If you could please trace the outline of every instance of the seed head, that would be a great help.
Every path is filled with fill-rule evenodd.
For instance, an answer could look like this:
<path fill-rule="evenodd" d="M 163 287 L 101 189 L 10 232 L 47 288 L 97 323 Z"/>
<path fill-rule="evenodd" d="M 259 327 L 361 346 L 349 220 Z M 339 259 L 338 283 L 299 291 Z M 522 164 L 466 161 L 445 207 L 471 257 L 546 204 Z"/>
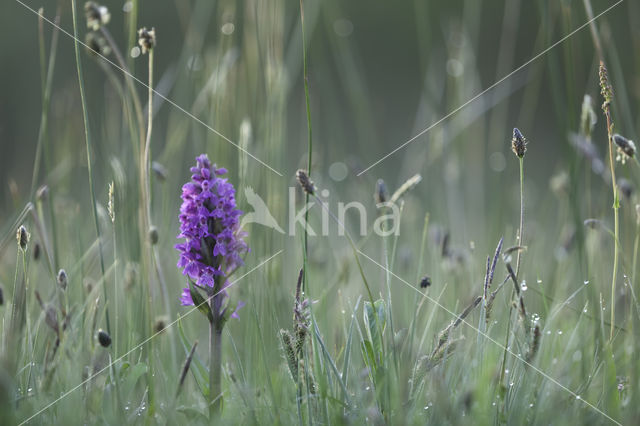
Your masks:
<path fill-rule="evenodd" d="M 112 223 L 115 223 L 115 213 L 114 192 L 114 183 L 113 181 L 109 184 L 108 189 L 108 213 Z"/>
<path fill-rule="evenodd" d="M 41 249 L 40 244 L 36 242 L 34 245 L 33 253 L 33 257 L 35 261 L 38 261 L 40 257 Z"/>
<path fill-rule="evenodd" d="M 431 287 L 431 279 L 430 277 L 425 275 L 421 280 L 420 283 L 420 288 L 428 288 L 430 285 Z"/>
<path fill-rule="evenodd" d="M 606 67 L 601 60 L 599 70 L 599 77 L 601 90 L 601 94 L 604 98 L 604 102 L 602 106 L 603 110 L 607 110 L 610 103 L 611 103 L 613 96 L 613 90 L 609 82 L 608 73 Z"/>
<path fill-rule="evenodd" d="M 36 198 L 38 201 L 42 201 L 47 199 L 49 192 L 49 187 L 46 185 L 41 185 L 36 192 Z"/>
<path fill-rule="evenodd" d="M 627 158 L 634 158 L 636 152 L 636 148 L 634 142 L 618 134 L 613 134 L 613 140 L 617 148 L 617 155 L 616 160 L 621 162 L 623 164 L 626 162 Z"/>
<path fill-rule="evenodd" d="M 594 110 L 592 97 L 586 94 L 585 94 L 582 105 L 581 118 L 580 133 L 584 136 L 588 138 L 590 137 L 594 127 L 597 122 L 597 116 Z"/>
<path fill-rule="evenodd" d="M 513 134 L 511 146 L 512 146 L 512 150 L 517 157 L 522 158 L 524 157 L 526 150 L 527 141 L 518 128 L 513 128 Z"/>
<path fill-rule="evenodd" d="M 22 225 L 18 228 L 16 235 L 16 237 L 19 247 L 23 252 L 27 250 L 28 243 L 30 239 L 30 235 L 27 231 L 25 227 Z"/>
<path fill-rule="evenodd" d="M 85 14 L 87 22 L 87 27 L 92 30 L 96 31 L 102 26 L 107 24 L 110 20 L 110 14 L 107 8 L 96 3 L 97 2 L 89 1 L 85 3 Z"/>
<path fill-rule="evenodd" d="M 374 196 L 374 198 L 376 202 L 376 204 L 382 204 L 386 202 L 388 198 L 388 194 L 387 187 L 383 179 L 378 179 L 376 185 L 376 190 Z"/>
<path fill-rule="evenodd" d="M 307 171 L 303 169 L 299 169 L 296 173 L 296 177 L 299 183 L 305 192 L 310 195 L 314 195 L 315 191 L 315 187 L 313 181 L 309 177 Z"/>
<path fill-rule="evenodd" d="M 3 288 L 0 284 L 0 305 L 1 307 L 4 303 Z"/>
<path fill-rule="evenodd" d="M 62 290 L 66 290 L 68 283 L 68 277 L 66 272 L 64 269 L 60 269 L 57 276 L 57 282 L 60 287 Z"/>
<path fill-rule="evenodd" d="M 142 54 L 145 54 L 156 46 L 156 37 L 155 30 L 153 27 L 149 30 L 145 27 L 138 30 L 138 44 L 140 45 Z"/>
<path fill-rule="evenodd" d="M 158 241 L 159 237 L 158 231 L 156 227 L 152 225 L 149 230 L 149 240 L 152 245 L 156 245 Z"/>
<path fill-rule="evenodd" d="M 109 347 L 111 344 L 112 339 L 111 338 L 109 334 L 105 331 L 99 328 L 98 333 L 98 340 L 101 346 L 105 348 Z"/>
<path fill-rule="evenodd" d="M 85 43 L 88 48 L 89 53 L 98 55 L 103 56 L 107 56 L 111 53 L 111 49 L 107 42 L 105 38 L 98 33 L 94 32 L 91 32 L 86 35 L 85 39 Z"/>

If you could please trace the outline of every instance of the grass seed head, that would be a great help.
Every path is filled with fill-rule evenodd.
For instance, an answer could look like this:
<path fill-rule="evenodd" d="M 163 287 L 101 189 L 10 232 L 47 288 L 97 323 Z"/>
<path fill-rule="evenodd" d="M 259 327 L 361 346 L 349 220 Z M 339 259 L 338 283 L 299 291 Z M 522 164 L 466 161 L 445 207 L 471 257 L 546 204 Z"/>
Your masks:
<path fill-rule="evenodd" d="M 98 333 L 98 340 L 101 346 L 105 348 L 109 347 L 111 344 L 112 340 L 109 334 L 105 331 L 99 328 Z"/>
<path fill-rule="evenodd" d="M 512 150 L 517 157 L 522 158 L 524 157 L 526 150 L 527 141 L 518 128 L 513 128 L 513 135 L 511 144 Z"/>
<path fill-rule="evenodd" d="M 47 199 L 49 194 L 49 187 L 46 185 L 41 185 L 36 192 L 36 197 L 37 201 L 43 201 Z"/>
<path fill-rule="evenodd" d="M 315 187 L 313 181 L 310 179 L 307 171 L 303 169 L 299 169 L 296 173 L 296 177 L 299 183 L 305 192 L 310 195 L 314 195 L 315 191 Z"/>
<path fill-rule="evenodd" d="M 92 1 L 85 2 L 85 14 L 87 22 L 87 28 L 96 31 L 109 22 L 111 17 L 110 13 L 106 7 L 98 4 Z"/>
<path fill-rule="evenodd" d="M 617 149 L 617 155 L 616 160 L 624 164 L 628 158 L 634 158 L 636 153 L 636 148 L 634 142 L 616 133 L 612 137 Z"/>
<path fill-rule="evenodd" d="M 601 60 L 599 68 L 599 79 L 602 97 L 604 98 L 604 102 L 602 106 L 603 110 L 607 110 L 613 98 L 613 90 L 611 86 L 609 81 L 607 69 L 603 62 Z"/>
<path fill-rule="evenodd" d="M 383 179 L 378 179 L 376 183 L 376 189 L 374 195 L 374 197 L 376 204 L 382 204 L 386 202 L 388 198 L 388 194 L 387 187 Z"/>
<path fill-rule="evenodd" d="M 145 27 L 138 30 L 138 43 L 141 48 L 142 55 L 146 53 L 154 48 L 156 44 L 156 37 L 155 30 L 153 27 L 149 30 Z"/>
<path fill-rule="evenodd" d="M 421 279 L 420 284 L 420 288 L 427 288 L 431 286 L 431 278 L 428 276 L 426 275 Z"/>
<path fill-rule="evenodd" d="M 24 253 L 27 249 L 29 240 L 30 240 L 30 235 L 22 224 L 18 229 L 16 235 L 16 239 L 19 247 Z"/>
<path fill-rule="evenodd" d="M 57 275 L 57 282 L 59 286 L 62 290 L 66 290 L 68 283 L 68 277 L 66 272 L 64 269 L 60 269 Z"/>
<path fill-rule="evenodd" d="M 152 225 L 149 230 L 148 234 L 151 245 L 155 245 L 158 243 L 159 237 L 158 231 L 157 227 L 156 227 Z"/>

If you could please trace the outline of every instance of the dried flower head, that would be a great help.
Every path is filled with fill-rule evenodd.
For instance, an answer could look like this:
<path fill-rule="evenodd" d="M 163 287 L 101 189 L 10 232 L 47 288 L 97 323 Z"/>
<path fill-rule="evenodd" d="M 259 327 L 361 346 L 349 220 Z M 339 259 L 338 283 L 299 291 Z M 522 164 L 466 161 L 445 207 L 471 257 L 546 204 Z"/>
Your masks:
<path fill-rule="evenodd" d="M 382 204 L 386 202 L 388 198 L 388 194 L 387 187 L 383 179 L 378 179 L 376 183 L 376 189 L 374 195 L 374 197 L 376 204 Z"/>
<path fill-rule="evenodd" d="M 617 149 L 617 153 L 616 160 L 622 162 L 620 163 L 625 164 L 627 158 L 635 158 L 636 148 L 634 142 L 618 134 L 613 134 L 613 140 Z"/>
<path fill-rule="evenodd" d="M 101 346 L 106 348 L 110 346 L 112 341 L 112 340 L 109 334 L 105 331 L 99 328 L 97 337 L 99 342 Z"/>
<path fill-rule="evenodd" d="M 107 7 L 98 4 L 92 1 L 85 2 L 85 14 L 87 22 L 87 27 L 92 30 L 96 31 L 102 26 L 107 24 L 110 20 L 110 14 Z"/>
<path fill-rule="evenodd" d="M 153 49 L 156 44 L 156 37 L 155 30 L 156 29 L 152 28 L 148 31 L 146 27 L 144 27 L 138 30 L 138 43 L 141 48 L 142 54 L 146 54 L 149 51 Z"/>
<path fill-rule="evenodd" d="M 30 235 L 27 231 L 25 227 L 22 225 L 18 228 L 16 235 L 16 239 L 19 247 L 23 252 L 27 250 L 28 243 L 30 239 Z"/>
<path fill-rule="evenodd" d="M 191 180 L 182 187 L 182 202 L 179 218 L 181 223 L 178 238 L 185 241 L 174 246 L 180 253 L 178 267 L 183 268 L 183 274 L 193 280 L 197 286 L 210 292 L 220 292 L 220 302 L 218 308 L 222 310 L 222 300 L 228 298 L 225 289 L 229 285 L 225 278 L 243 263 L 243 255 L 249 251 L 244 239 L 247 234 L 239 229 L 239 217 L 243 212 L 236 207 L 235 190 L 232 184 L 222 177 L 228 171 L 211 163 L 207 156 L 203 154 L 196 158 L 197 165 L 191 168 Z M 183 305 L 194 305 L 190 288 L 186 287 L 183 291 L 181 301 Z M 234 311 L 232 317 L 237 317 Z"/>
<path fill-rule="evenodd" d="M 522 158 L 524 157 L 526 150 L 527 141 L 518 128 L 513 128 L 513 135 L 511 144 L 512 150 L 517 157 Z"/>
<path fill-rule="evenodd" d="M 310 179 L 307 171 L 303 169 L 299 169 L 296 173 L 296 177 L 299 183 L 305 192 L 310 195 L 314 195 L 315 191 L 315 186 L 312 180 Z"/>
<path fill-rule="evenodd" d="M 64 290 L 67 288 L 68 282 L 68 277 L 66 272 L 64 269 L 60 269 L 57 275 L 57 282 L 61 289 Z"/>

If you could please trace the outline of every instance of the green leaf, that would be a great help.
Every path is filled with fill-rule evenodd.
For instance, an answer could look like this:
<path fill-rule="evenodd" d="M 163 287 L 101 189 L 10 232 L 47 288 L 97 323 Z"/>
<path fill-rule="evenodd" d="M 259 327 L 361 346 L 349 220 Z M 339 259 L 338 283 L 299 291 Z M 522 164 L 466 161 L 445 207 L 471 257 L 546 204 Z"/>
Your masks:
<path fill-rule="evenodd" d="M 191 280 L 189 280 L 189 286 L 191 297 L 195 305 L 200 312 L 207 317 L 210 323 L 213 323 L 214 320 L 212 311 L 207 301 L 199 292 L 196 288 Z"/>
<path fill-rule="evenodd" d="M 364 302 L 364 323 L 365 321 L 367 335 L 372 345 L 372 349 L 375 356 L 376 366 L 381 365 L 383 358 L 383 338 L 382 336 L 386 323 L 385 307 L 384 300 L 380 299 L 375 301 L 373 307 L 370 302 Z"/>

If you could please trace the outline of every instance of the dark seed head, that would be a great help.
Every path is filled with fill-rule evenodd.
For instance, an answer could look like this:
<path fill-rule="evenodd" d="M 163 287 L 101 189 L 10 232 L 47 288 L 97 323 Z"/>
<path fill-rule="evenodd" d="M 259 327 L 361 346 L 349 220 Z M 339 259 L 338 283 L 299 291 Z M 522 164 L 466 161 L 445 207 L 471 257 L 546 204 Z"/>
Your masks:
<path fill-rule="evenodd" d="M 68 277 L 66 272 L 64 269 L 60 269 L 57 276 L 57 282 L 61 289 L 64 290 L 67 288 L 68 281 Z"/>
<path fill-rule="evenodd" d="M 420 283 L 420 287 L 422 288 L 426 288 L 430 286 L 431 284 L 431 279 L 430 277 L 425 275 L 421 280 Z"/>
<path fill-rule="evenodd" d="M 617 147 L 618 151 L 630 158 L 634 157 L 636 152 L 636 148 L 634 142 L 618 134 L 613 134 L 613 140 Z"/>
<path fill-rule="evenodd" d="M 4 303 L 3 288 L 0 284 L 0 305 L 1 307 Z"/>
<path fill-rule="evenodd" d="M 512 146 L 512 150 L 518 158 L 523 158 L 525 154 L 526 150 L 527 141 L 518 128 L 513 128 Z"/>
<path fill-rule="evenodd" d="M 35 243 L 34 246 L 33 253 L 33 257 L 35 261 L 38 261 L 40 257 L 41 252 L 41 248 L 39 243 Z"/>
<path fill-rule="evenodd" d="M 18 228 L 16 235 L 16 239 L 18 243 L 19 247 L 22 251 L 26 251 L 30 237 L 30 235 L 27 231 L 25 227 L 22 225 Z"/>
<path fill-rule="evenodd" d="M 85 3 L 85 14 L 87 22 L 87 27 L 96 32 L 101 26 L 105 25 L 109 22 L 110 18 L 110 14 L 107 8 L 104 6 L 98 5 L 96 2 L 90 1 Z"/>
<path fill-rule="evenodd" d="M 378 179 L 376 184 L 376 188 L 374 196 L 377 205 L 378 204 L 382 204 L 386 202 L 388 198 L 388 193 L 387 188 L 385 183 L 383 179 Z"/>
<path fill-rule="evenodd" d="M 314 195 L 315 191 L 315 187 L 313 181 L 309 178 L 307 170 L 299 169 L 296 173 L 296 177 L 299 183 L 305 192 L 310 195 Z"/>
<path fill-rule="evenodd" d="M 149 240 L 152 245 L 156 245 L 158 241 L 159 237 L 157 228 L 155 226 L 151 226 L 149 230 Z"/>
<path fill-rule="evenodd" d="M 156 29 L 152 28 L 148 31 L 146 27 L 144 27 L 138 30 L 138 38 L 139 36 L 138 43 L 141 48 L 142 54 L 145 54 L 152 49 L 153 49 L 156 44 L 156 37 L 155 30 Z"/>
<path fill-rule="evenodd" d="M 109 334 L 105 331 L 99 328 L 98 333 L 98 340 L 101 346 L 106 348 L 110 346 L 112 340 Z"/>

